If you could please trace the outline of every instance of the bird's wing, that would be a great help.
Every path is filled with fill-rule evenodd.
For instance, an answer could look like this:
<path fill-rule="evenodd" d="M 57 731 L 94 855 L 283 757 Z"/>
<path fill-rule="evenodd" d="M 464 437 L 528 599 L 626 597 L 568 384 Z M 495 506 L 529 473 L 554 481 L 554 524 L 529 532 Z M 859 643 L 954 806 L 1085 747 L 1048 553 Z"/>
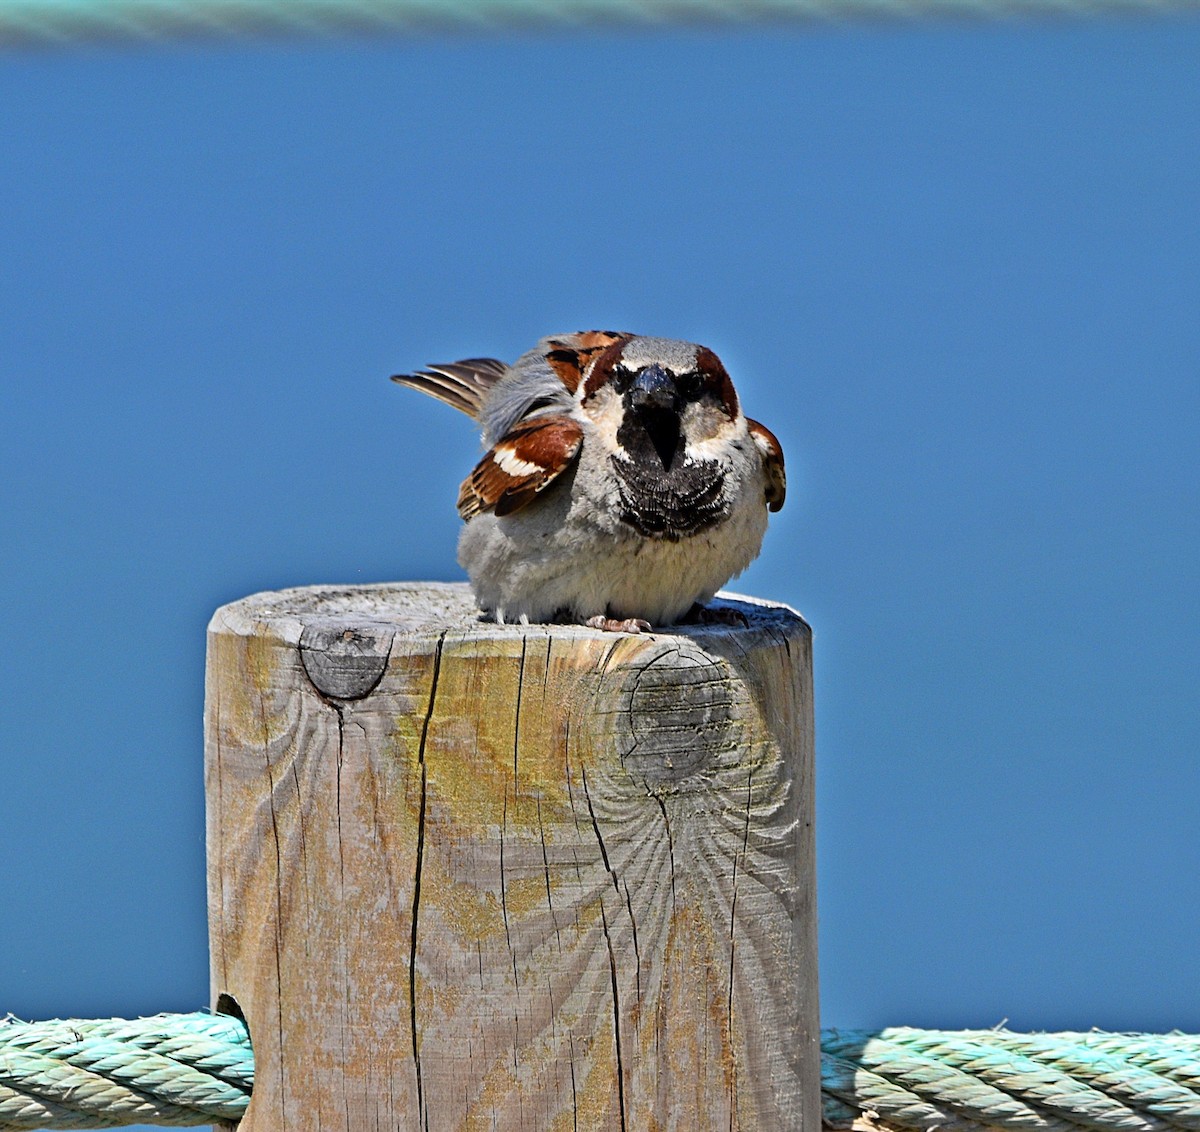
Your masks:
<path fill-rule="evenodd" d="M 394 375 L 391 379 L 399 384 L 419 390 L 463 412 L 474 419 L 479 419 L 482 403 L 488 392 L 508 370 L 506 363 L 493 358 L 475 358 L 452 363 L 433 365 L 416 373 Z"/>
<path fill-rule="evenodd" d="M 782 508 L 786 495 L 786 476 L 783 452 L 778 440 L 770 430 L 757 421 L 747 418 L 747 422 L 751 436 L 762 457 L 766 481 L 765 498 L 769 511 L 776 512 Z"/>
<path fill-rule="evenodd" d="M 532 417 L 519 422 L 489 450 L 461 486 L 457 507 L 464 521 L 487 511 L 502 517 L 524 507 L 573 465 L 579 452 L 582 440 L 582 429 L 577 422 L 566 416 L 547 415 Z"/>

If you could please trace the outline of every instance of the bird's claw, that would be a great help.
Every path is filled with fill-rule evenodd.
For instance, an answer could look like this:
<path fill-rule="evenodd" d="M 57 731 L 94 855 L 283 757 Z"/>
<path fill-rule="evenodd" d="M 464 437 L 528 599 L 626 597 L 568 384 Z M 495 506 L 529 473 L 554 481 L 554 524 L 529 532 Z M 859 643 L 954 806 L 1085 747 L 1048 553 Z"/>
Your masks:
<path fill-rule="evenodd" d="M 634 634 L 651 631 L 652 627 L 648 621 L 640 618 L 630 618 L 621 620 L 609 618 L 603 615 L 597 615 L 585 620 L 585 626 L 607 632 L 624 632 Z"/>
<path fill-rule="evenodd" d="M 710 608 L 696 603 L 682 620 L 686 623 L 700 625 L 719 625 L 744 628 L 749 626 L 749 622 L 744 613 L 736 609 L 725 607 Z"/>

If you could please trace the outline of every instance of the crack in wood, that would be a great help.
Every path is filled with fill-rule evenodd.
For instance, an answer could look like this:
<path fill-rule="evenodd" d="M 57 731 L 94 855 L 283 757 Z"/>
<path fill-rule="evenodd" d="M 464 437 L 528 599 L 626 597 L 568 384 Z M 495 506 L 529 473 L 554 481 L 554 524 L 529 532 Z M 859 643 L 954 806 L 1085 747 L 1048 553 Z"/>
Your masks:
<path fill-rule="evenodd" d="M 602 677 L 607 673 L 610 662 L 621 642 L 619 637 L 612 642 L 606 651 L 597 668 L 598 674 Z"/>
<path fill-rule="evenodd" d="M 749 827 L 752 804 L 752 784 L 754 772 L 752 768 L 747 775 L 743 834 L 740 855 L 735 852 L 733 862 L 732 887 L 730 914 L 729 939 L 730 943 L 726 1013 L 726 1025 L 732 1043 L 733 1037 L 733 1007 L 736 937 L 736 910 L 738 897 L 739 865 L 744 872 L 749 838 Z M 736 1059 L 731 1061 L 730 1089 L 729 1093 L 730 1111 L 729 1132 L 733 1132 L 736 1107 L 737 1064 Z"/>
<path fill-rule="evenodd" d="M 271 768 L 270 749 L 270 734 L 264 697 L 260 691 L 258 697 L 259 717 L 261 726 L 263 759 L 269 787 L 268 800 L 275 855 L 276 873 L 276 918 L 274 938 L 277 1013 L 280 1067 L 281 1075 L 286 1078 L 285 1048 L 283 1006 L 281 934 L 283 927 L 283 889 L 277 878 L 282 877 L 282 859 L 278 819 L 275 804 L 275 783 Z M 282 1112 L 286 1120 L 286 1096 L 282 1099 Z M 286 1094 L 286 1080 L 284 1080 L 284 1090 Z"/>
<path fill-rule="evenodd" d="M 586 767 L 581 767 L 582 782 L 586 802 L 592 825 L 600 850 L 604 867 L 611 879 L 615 890 L 619 897 L 620 891 L 617 875 L 611 866 L 603 837 L 600 830 L 593 806 L 587 779 Z"/>
<path fill-rule="evenodd" d="M 547 905 L 554 931 L 559 952 L 562 953 L 562 944 L 561 931 L 553 902 L 545 830 L 542 817 L 541 799 L 540 797 L 536 799 L 536 808 L 540 843 L 542 855 Z"/>
<path fill-rule="evenodd" d="M 337 717 L 337 740 L 335 794 L 336 820 L 340 884 L 343 891 L 345 887 L 345 867 L 341 801 L 342 803 L 342 778 L 344 747 L 344 732 L 345 720 L 342 706 L 336 703 L 330 703 Z"/>
<path fill-rule="evenodd" d="M 507 887 L 505 865 L 505 836 L 507 824 L 508 795 L 506 789 L 504 799 L 499 841 L 499 863 L 501 894 L 501 907 L 507 944 L 510 955 L 514 981 L 514 986 L 519 994 L 520 987 L 515 950 L 513 949 L 507 905 Z"/>
<path fill-rule="evenodd" d="M 553 903 L 550 879 L 550 875 L 544 825 L 542 819 L 541 801 L 540 796 L 536 801 L 536 809 L 538 824 L 539 836 L 543 865 L 546 896 L 548 909 L 553 913 Z"/>
<path fill-rule="evenodd" d="M 630 920 L 632 932 L 632 940 L 635 958 L 635 974 L 638 1004 L 640 1005 L 642 996 L 641 985 L 641 959 L 637 931 L 637 924 L 633 909 L 628 883 L 623 880 L 622 884 L 624 888 L 626 905 L 627 910 Z"/>
<path fill-rule="evenodd" d="M 429 729 L 434 710 L 440 673 L 443 647 L 447 633 L 444 629 L 436 641 L 429 698 L 420 733 L 417 756 L 420 770 L 420 787 L 417 848 L 415 860 L 409 967 L 410 1020 L 414 1065 L 416 1076 L 418 1116 L 424 1132 L 428 1132 L 429 1116 L 424 1094 L 417 1019 L 416 988 L 416 963 L 427 800 L 427 771 L 425 755 Z"/>
<path fill-rule="evenodd" d="M 670 867 L 670 875 L 672 902 L 672 916 L 677 912 L 676 876 L 674 846 L 670 822 L 664 800 L 661 796 L 655 793 L 648 791 L 658 805 L 663 821 L 666 832 Z"/>
<path fill-rule="evenodd" d="M 518 756 L 520 741 L 521 703 L 524 688 L 525 670 L 528 641 L 528 636 L 523 633 L 521 640 L 521 651 L 515 701 L 515 716 L 513 738 L 513 766 L 514 796 L 519 792 L 518 779 Z"/>
<path fill-rule="evenodd" d="M 337 744 L 335 782 L 335 801 L 340 893 L 345 894 L 345 849 L 342 820 L 342 776 L 344 756 L 345 728 L 344 706 L 334 701 L 328 701 L 336 713 L 337 723 Z M 350 1107 L 346 1087 L 346 1077 L 344 1072 L 340 1075 L 341 1092 L 346 1125 L 350 1127 Z M 345 1017 L 349 1018 L 351 1006 L 351 983 L 347 972 L 343 987 L 343 1002 Z M 341 1065 L 347 1065 L 346 1046 L 346 1027 L 344 1023 L 339 1029 L 339 1040 L 341 1051 Z M 339 937 L 344 940 L 345 924 L 340 919 L 338 925 Z M 301 823 L 301 844 L 303 853 L 303 823 Z M 297 791 L 299 794 L 299 784 L 297 779 Z"/>
<path fill-rule="evenodd" d="M 625 1132 L 626 1128 L 624 1077 L 623 1061 L 620 1030 L 620 1002 L 615 957 L 602 896 L 600 905 L 603 929 L 608 953 L 613 1005 L 613 1022 L 620 1122 L 621 1132 Z"/>

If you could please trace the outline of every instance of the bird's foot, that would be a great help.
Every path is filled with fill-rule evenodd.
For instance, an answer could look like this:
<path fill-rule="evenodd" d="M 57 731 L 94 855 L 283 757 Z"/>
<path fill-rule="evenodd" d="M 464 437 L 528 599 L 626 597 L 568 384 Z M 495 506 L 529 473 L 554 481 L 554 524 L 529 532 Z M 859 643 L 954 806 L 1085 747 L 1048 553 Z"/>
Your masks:
<path fill-rule="evenodd" d="M 587 619 L 584 623 L 587 627 L 598 629 L 605 632 L 624 632 L 634 634 L 651 631 L 652 627 L 649 622 L 641 618 L 615 619 L 602 615 L 597 615 Z"/>
<path fill-rule="evenodd" d="M 747 617 L 739 610 L 726 607 L 711 608 L 695 603 L 680 621 L 685 624 L 704 625 L 719 625 L 746 628 L 749 624 Z"/>

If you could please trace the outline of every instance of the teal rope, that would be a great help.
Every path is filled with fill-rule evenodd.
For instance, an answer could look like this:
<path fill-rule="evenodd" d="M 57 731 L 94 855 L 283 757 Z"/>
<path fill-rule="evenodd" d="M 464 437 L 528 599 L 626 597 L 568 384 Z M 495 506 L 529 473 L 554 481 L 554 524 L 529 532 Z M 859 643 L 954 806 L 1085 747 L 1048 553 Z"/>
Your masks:
<path fill-rule="evenodd" d="M 826 1127 L 961 1132 L 1003 1129 L 1015 1132 L 1200 1132 L 1200 1035 L 1079 1033 L 1019 1034 L 1001 1030 L 955 1032 L 894 1028 L 874 1032 L 826 1030 L 821 1035 L 823 1110 Z M 253 1086 L 253 1054 L 245 1024 L 229 1016 L 196 1013 L 164 1014 L 142 1020 L 0 1021 L 0 1132 L 21 1129 L 91 1129 L 143 1124 L 187 1126 L 238 1120 L 245 1112 Z"/>
<path fill-rule="evenodd" d="M 904 1129 L 946 1128 L 947 1132 L 975 1132 L 986 1127 L 1035 1132 L 1166 1132 L 1177 1129 L 1200 1132 L 1200 1035 L 1083 1033 L 1017 1034 L 1002 1030 L 946 1031 L 891 1028 L 875 1032 L 822 1031 L 822 1072 L 826 1124 L 848 1128 L 845 1109 L 874 1114 L 876 1122 Z"/>
<path fill-rule="evenodd" d="M 159 39 L 364 32 L 413 34 L 437 29 L 475 31 L 508 27 L 576 27 L 587 24 L 656 26 L 682 22 L 743 23 L 765 20 L 835 21 L 839 20 L 1038 16 L 1091 16 L 1104 11 L 1153 13 L 1200 9 L 1200 0 L 0 0 L 0 46 L 48 46 L 78 40 L 150 41 Z"/>
<path fill-rule="evenodd" d="M 253 1057 L 245 1025 L 235 1018 L 204 1013 L 160 1015 L 140 1020 L 77 1020 L 23 1023 L 11 1019 L 0 1023 L 0 1132 L 18 1129 L 86 1129 L 116 1127 L 139 1123 L 173 1126 L 196 1126 L 219 1120 L 237 1120 L 244 1113 L 253 1082 Z"/>

